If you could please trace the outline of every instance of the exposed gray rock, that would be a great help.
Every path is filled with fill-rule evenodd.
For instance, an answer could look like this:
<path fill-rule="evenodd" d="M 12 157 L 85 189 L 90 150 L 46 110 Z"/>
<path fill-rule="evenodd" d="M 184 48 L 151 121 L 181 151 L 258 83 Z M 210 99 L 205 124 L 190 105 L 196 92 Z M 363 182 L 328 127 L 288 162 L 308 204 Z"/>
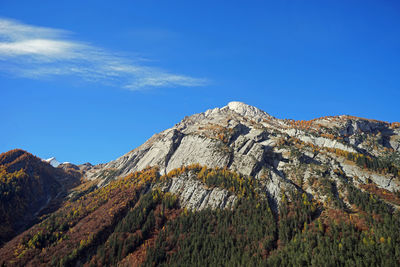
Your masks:
<path fill-rule="evenodd" d="M 378 174 L 368 171 L 362 169 L 357 166 L 344 163 L 342 163 L 341 166 L 343 170 L 347 176 L 360 179 L 363 183 L 368 183 L 368 178 L 372 181 L 377 185 L 382 188 L 386 189 L 393 192 L 394 191 L 400 190 L 400 185 L 398 181 L 394 181 L 392 177 Z"/>
<path fill-rule="evenodd" d="M 390 138 L 390 144 L 391 148 L 395 150 L 396 151 L 400 152 L 400 135 L 395 135 Z"/>
<path fill-rule="evenodd" d="M 300 175 L 311 176 L 310 172 L 296 172 L 297 169 L 323 165 L 326 175 L 330 173 L 334 181 L 341 182 L 333 170 L 342 169 L 348 178 L 359 178 L 359 182 L 366 183 L 368 178 L 381 187 L 391 191 L 399 190 L 399 179 L 389 176 L 376 174 L 345 163 L 344 159 L 329 151 L 337 149 L 351 153 L 359 153 L 365 151 L 375 156 L 383 155 L 389 147 L 399 151 L 400 130 L 391 128 L 387 123 L 346 116 L 326 117 L 313 121 L 310 129 L 293 126 L 290 121 L 277 119 L 257 108 L 238 102 L 232 102 L 222 108 L 209 109 L 205 112 L 186 117 L 172 128 L 155 135 L 142 145 L 119 158 L 106 164 L 91 167 L 85 174 L 88 179 L 103 179 L 99 184 L 106 184 L 111 180 L 151 166 L 158 166 L 162 175 L 174 169 L 194 163 L 214 167 L 227 167 L 232 170 L 259 179 L 265 179 L 265 188 L 271 198 L 278 202 L 282 191 L 295 190 L 303 190 L 296 183 Z M 174 178 L 169 190 L 180 193 L 182 203 L 190 208 L 219 207 L 224 204 L 225 191 L 202 189 L 198 182 L 188 178 Z M 292 139 L 302 140 L 302 147 L 297 149 L 294 143 L 288 144 Z M 318 191 L 318 189 L 306 188 L 307 192 Z M 315 148 L 325 153 L 314 152 Z M 313 176 L 323 175 L 312 172 Z M 191 186 L 186 187 L 185 183 Z"/>
<path fill-rule="evenodd" d="M 218 208 L 222 209 L 234 207 L 233 206 L 238 198 L 227 190 L 218 188 L 209 188 L 195 177 L 196 174 L 190 173 L 188 174 L 182 174 L 177 177 L 174 177 L 162 183 L 160 187 L 163 192 L 169 192 L 177 195 L 182 206 L 191 210 L 201 210 L 207 208 L 211 208 L 213 209 Z"/>
<path fill-rule="evenodd" d="M 180 145 L 176 149 L 166 167 L 167 173 L 173 169 L 195 163 L 197 163 L 211 167 L 224 166 L 228 165 L 229 159 L 229 153 L 230 152 L 226 151 L 226 146 L 219 140 L 211 139 L 203 137 L 198 135 L 191 134 L 185 136 L 182 140 Z"/>
<path fill-rule="evenodd" d="M 228 108 L 234 111 L 242 116 L 251 118 L 256 120 L 259 121 L 263 119 L 269 119 L 273 117 L 271 116 L 265 112 L 257 108 L 237 101 L 235 101 L 228 103 L 228 105 L 223 108 Z"/>
<path fill-rule="evenodd" d="M 336 149 L 340 149 L 349 152 L 355 153 L 358 151 L 357 150 L 348 145 L 342 143 L 336 140 L 328 139 L 330 138 L 321 137 L 309 136 L 303 131 L 295 129 L 288 129 L 283 132 L 287 133 L 290 136 L 295 137 L 299 139 L 304 142 L 312 144 L 319 147 L 324 147 Z"/>

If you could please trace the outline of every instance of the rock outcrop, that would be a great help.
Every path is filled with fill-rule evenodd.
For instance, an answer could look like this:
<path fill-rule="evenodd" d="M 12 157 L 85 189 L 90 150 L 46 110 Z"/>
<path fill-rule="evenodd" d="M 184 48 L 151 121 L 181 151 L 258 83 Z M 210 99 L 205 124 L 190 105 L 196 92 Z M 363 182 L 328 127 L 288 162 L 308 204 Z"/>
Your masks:
<path fill-rule="evenodd" d="M 174 194 L 178 196 L 180 200 L 182 206 L 192 210 L 201 210 L 207 208 L 215 209 L 216 208 L 224 209 L 227 208 L 232 208 L 237 199 L 236 196 L 225 189 L 221 189 L 216 187 L 212 188 L 209 188 L 195 177 L 195 174 L 189 173 L 187 174 L 182 174 L 176 177 L 169 179 L 161 184 L 160 187 L 163 192 L 169 192 Z"/>

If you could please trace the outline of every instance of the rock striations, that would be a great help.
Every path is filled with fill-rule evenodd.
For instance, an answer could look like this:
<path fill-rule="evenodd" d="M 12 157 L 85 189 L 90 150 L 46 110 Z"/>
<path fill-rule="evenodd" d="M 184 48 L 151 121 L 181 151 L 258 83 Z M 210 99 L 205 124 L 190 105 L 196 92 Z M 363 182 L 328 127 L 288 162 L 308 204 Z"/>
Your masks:
<path fill-rule="evenodd" d="M 189 209 L 194 210 L 202 210 L 206 208 L 216 209 L 217 208 L 232 208 L 236 201 L 237 197 L 225 189 L 221 189 L 217 187 L 211 188 L 206 188 L 203 183 L 198 180 L 193 173 L 179 175 L 169 180 L 162 184 L 161 189 L 164 192 L 169 192 L 174 194 L 180 196 L 180 201 L 183 206 Z"/>
<path fill-rule="evenodd" d="M 173 127 L 155 135 L 142 145 L 117 159 L 105 164 L 94 166 L 86 173 L 86 179 L 99 181 L 99 186 L 105 185 L 110 181 L 150 166 L 159 166 L 161 174 L 165 174 L 176 168 L 197 163 L 205 166 L 226 168 L 262 181 L 263 188 L 274 203 L 279 203 L 281 192 L 289 189 L 307 192 L 310 197 L 324 202 L 327 198 L 327 194 L 322 192 L 319 179 L 326 177 L 337 187 L 342 187 L 344 183 L 351 183 L 358 187 L 371 182 L 384 190 L 393 192 L 400 189 L 399 175 L 396 168 L 400 157 L 400 127 L 389 123 L 348 116 L 325 117 L 308 121 L 299 121 L 278 119 L 255 107 L 239 102 L 230 102 L 227 106 L 208 110 L 185 118 Z M 195 209 L 201 209 L 205 207 L 230 207 L 233 200 L 223 191 L 217 192 L 202 190 L 202 183 L 196 182 L 187 175 L 173 178 L 168 190 L 179 194 L 183 205 Z M 388 165 L 387 172 L 376 172 L 373 164 Z M 337 192 L 333 195 L 340 201 L 345 201 L 344 192 Z"/>

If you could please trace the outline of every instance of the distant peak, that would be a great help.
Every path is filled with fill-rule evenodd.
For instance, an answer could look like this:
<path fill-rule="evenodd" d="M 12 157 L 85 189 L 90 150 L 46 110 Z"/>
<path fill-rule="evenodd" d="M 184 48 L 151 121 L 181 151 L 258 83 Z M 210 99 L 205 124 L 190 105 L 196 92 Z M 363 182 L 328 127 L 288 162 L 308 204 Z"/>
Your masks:
<path fill-rule="evenodd" d="M 243 116 L 254 117 L 271 117 L 269 114 L 253 106 L 246 104 L 242 102 L 236 101 L 232 101 L 231 103 L 230 101 L 226 107 L 235 112 Z"/>
<path fill-rule="evenodd" d="M 44 161 L 48 163 L 54 167 L 58 167 L 61 163 L 57 161 L 55 157 L 51 157 L 51 158 L 44 160 Z"/>

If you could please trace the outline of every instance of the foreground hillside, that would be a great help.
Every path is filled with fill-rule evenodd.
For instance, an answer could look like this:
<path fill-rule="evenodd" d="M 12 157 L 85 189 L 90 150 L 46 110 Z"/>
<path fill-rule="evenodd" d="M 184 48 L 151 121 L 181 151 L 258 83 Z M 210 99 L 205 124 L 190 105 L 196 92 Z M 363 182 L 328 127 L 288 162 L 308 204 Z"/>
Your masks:
<path fill-rule="evenodd" d="M 0 236 L 0 244 L 5 241 L 11 238 L 17 233 L 21 231 L 39 219 L 40 215 L 55 209 L 64 196 L 68 189 L 78 184 L 81 176 L 79 172 L 73 169 L 58 169 L 54 168 L 49 164 L 27 152 L 22 150 L 16 149 L 0 155 Z"/>
<path fill-rule="evenodd" d="M 347 206 L 333 208 L 327 207 L 303 194 L 293 191 L 283 192 L 278 214 L 272 211 L 267 195 L 261 190 L 263 182 L 237 174 L 226 169 L 212 169 L 194 165 L 175 170 L 168 175 L 160 176 L 156 167 L 134 173 L 78 198 L 72 198 L 60 209 L 0 248 L 0 257 L 6 266 L 108 266 L 200 265 L 226 266 L 245 265 L 298 266 L 303 265 L 390 266 L 398 265 L 400 257 L 399 213 L 378 197 L 348 185 Z M 196 179 L 207 191 L 218 189 L 227 193 L 224 201 L 231 196 L 236 196 L 230 209 L 206 207 L 199 211 L 182 208 L 181 201 L 184 191 L 172 195 L 168 186 L 174 179 L 187 178 Z"/>
<path fill-rule="evenodd" d="M 85 176 L 81 185 L 71 184 L 54 207 L 41 215 L 40 221 L 2 246 L 0 250 L 0 264 L 7 266 L 123 266 L 193 265 L 228 266 L 249 265 L 288 266 L 396 266 L 400 264 L 400 190 L 400 124 L 390 123 L 347 116 L 326 117 L 308 121 L 280 120 L 254 107 L 238 102 L 232 102 L 225 106 L 187 117 L 173 127 L 155 135 L 141 146 L 107 164 L 69 166 Z M 27 167 L 5 170 L 2 177 L 21 177 L 17 171 L 26 173 Z M 58 178 L 52 198 L 56 200 L 61 182 Z M 52 171 L 68 172 L 66 166 L 54 168 L 47 164 Z M 18 218 L 10 218 L 4 226 L 13 224 Z M 36 179 L 45 179 L 41 172 L 37 172 Z M 29 191 L 42 190 L 23 185 Z M 23 201 L 30 199 L 22 193 Z"/>

